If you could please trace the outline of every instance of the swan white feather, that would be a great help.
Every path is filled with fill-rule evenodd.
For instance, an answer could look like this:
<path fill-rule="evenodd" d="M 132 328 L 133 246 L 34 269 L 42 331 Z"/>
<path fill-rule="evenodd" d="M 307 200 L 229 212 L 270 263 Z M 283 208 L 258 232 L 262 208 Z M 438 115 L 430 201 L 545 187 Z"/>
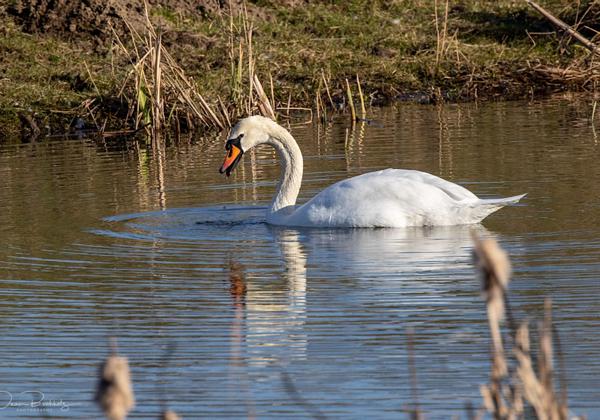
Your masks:
<path fill-rule="evenodd" d="M 393 227 L 461 225 L 478 223 L 490 214 L 507 205 L 517 203 L 526 194 L 500 199 L 481 199 L 465 188 L 428 173 L 415 170 L 389 169 L 368 173 L 337 182 L 319 193 L 303 205 L 295 205 L 302 179 L 303 161 L 299 147 L 289 132 L 268 118 L 257 116 L 241 119 L 231 131 L 227 145 L 228 154 L 220 171 L 229 174 L 238 162 L 244 152 L 260 144 L 269 144 L 277 150 L 281 161 L 282 173 L 275 196 L 267 215 L 267 222 L 274 225 L 320 227 Z"/>

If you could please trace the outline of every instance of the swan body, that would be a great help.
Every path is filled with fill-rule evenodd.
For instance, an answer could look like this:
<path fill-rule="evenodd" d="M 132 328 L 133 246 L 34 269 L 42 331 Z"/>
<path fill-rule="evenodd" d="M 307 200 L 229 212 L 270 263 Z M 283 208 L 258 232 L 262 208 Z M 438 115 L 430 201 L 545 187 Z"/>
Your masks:
<path fill-rule="evenodd" d="M 257 116 L 241 119 L 232 130 L 226 144 L 227 156 L 219 172 L 229 175 L 241 158 L 244 152 L 260 144 L 269 144 L 277 150 L 281 161 L 282 172 L 276 193 L 267 215 L 267 222 L 274 225 L 317 227 L 393 227 L 461 225 L 478 223 L 490 214 L 507 205 L 517 203 L 525 194 L 506 198 L 494 199 L 481 199 L 465 188 L 428 173 L 415 170 L 389 169 L 368 173 L 337 182 L 319 193 L 303 205 L 296 205 L 302 177 L 303 161 L 299 147 L 289 132 L 268 118 Z"/>

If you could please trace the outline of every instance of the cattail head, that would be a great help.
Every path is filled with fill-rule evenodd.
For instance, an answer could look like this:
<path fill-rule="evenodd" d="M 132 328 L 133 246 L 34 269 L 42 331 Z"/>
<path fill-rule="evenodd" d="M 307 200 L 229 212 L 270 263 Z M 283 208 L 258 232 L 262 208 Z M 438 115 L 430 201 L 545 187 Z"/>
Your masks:
<path fill-rule="evenodd" d="M 474 234 L 473 239 L 475 244 L 474 251 L 474 263 L 480 276 L 482 283 L 482 291 L 486 300 L 490 303 L 498 298 L 502 299 L 509 282 L 511 273 L 511 265 L 507 254 L 498 244 L 493 238 L 481 239 Z"/>
<path fill-rule="evenodd" d="M 106 359 L 100 366 L 99 371 L 99 379 L 95 396 L 95 400 L 103 411 L 106 417 L 110 420 L 124 420 L 130 410 L 134 407 L 135 403 L 127 358 L 118 356 L 114 350 L 113 354 Z"/>
<path fill-rule="evenodd" d="M 494 239 L 489 239 L 481 240 L 477 235 L 473 234 L 473 239 L 475 244 L 474 251 L 474 262 L 482 282 L 482 291 L 486 301 L 488 322 L 491 334 L 493 350 L 493 363 L 492 376 L 497 380 L 503 377 L 507 374 L 507 366 L 502 343 L 502 339 L 500 329 L 500 321 L 503 319 L 505 310 L 505 300 L 504 293 L 509 281 L 511 272 L 510 262 L 506 253 L 497 243 Z"/>
<path fill-rule="evenodd" d="M 181 419 L 174 411 L 170 410 L 165 410 L 167 411 L 164 411 L 161 417 L 161 420 L 181 420 Z"/>

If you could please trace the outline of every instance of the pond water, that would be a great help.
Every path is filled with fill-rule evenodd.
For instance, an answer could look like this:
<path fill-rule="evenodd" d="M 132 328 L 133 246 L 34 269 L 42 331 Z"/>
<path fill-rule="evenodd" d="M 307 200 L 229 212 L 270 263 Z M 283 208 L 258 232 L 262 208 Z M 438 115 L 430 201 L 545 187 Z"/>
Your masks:
<path fill-rule="evenodd" d="M 0 146 L 0 235 L 1 351 L 0 418 L 40 418 L 40 413 L 26 404 L 44 395 L 48 417 L 97 418 L 101 414 L 92 402 L 98 364 L 107 354 L 107 337 L 117 337 L 119 352 L 129 358 L 138 406 L 129 418 L 154 418 L 166 404 L 185 418 L 405 418 L 413 401 L 407 335 L 412 329 L 418 404 L 429 419 L 463 415 L 465 404 L 480 405 L 479 385 L 489 381 L 489 341 L 485 309 L 471 260 L 470 227 L 435 229 L 277 229 L 264 223 L 265 208 L 274 192 L 279 169 L 274 152 L 266 147 L 248 155 L 229 180 L 219 174 L 224 136 L 189 141 L 155 153 L 122 141 L 64 140 Z M 296 123 L 290 126 L 306 158 L 301 203 L 332 182 L 357 174 L 389 167 L 421 169 L 464 185 L 483 198 L 529 193 L 520 205 L 501 210 L 476 227 L 482 235 L 494 235 L 510 254 L 515 269 L 509 295 L 514 317 L 540 320 L 545 296 L 552 298 L 566 368 L 571 411 L 600 418 L 600 299 L 600 147 L 590 120 L 592 101 L 555 99 L 546 101 L 434 106 L 402 104 L 371 113 L 377 124 L 359 126 L 351 133 L 345 118 L 326 126 Z"/>

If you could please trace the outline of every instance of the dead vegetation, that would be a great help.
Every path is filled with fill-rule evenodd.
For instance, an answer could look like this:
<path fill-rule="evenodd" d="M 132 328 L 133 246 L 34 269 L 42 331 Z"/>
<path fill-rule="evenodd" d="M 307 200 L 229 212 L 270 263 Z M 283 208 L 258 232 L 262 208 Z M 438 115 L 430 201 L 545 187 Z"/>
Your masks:
<path fill-rule="evenodd" d="M 195 130 L 196 128 L 222 130 L 228 129 L 240 116 L 259 113 L 273 119 L 277 118 L 273 104 L 273 86 L 271 77 L 271 98 L 266 94 L 255 68 L 256 67 L 252 44 L 253 26 L 245 10 L 237 16 L 229 15 L 229 28 L 230 90 L 228 96 L 212 94 L 206 98 L 193 78 L 189 77 L 163 43 L 161 30 L 153 25 L 146 8 L 146 19 L 143 33 L 138 32 L 133 25 L 126 22 L 129 32 L 129 42 L 114 34 L 115 44 L 113 50 L 124 57 L 129 61 L 129 69 L 118 91 L 118 96 L 122 102 L 129 105 L 125 121 L 131 121 L 135 131 L 144 126 L 153 139 L 158 138 L 158 134 L 162 129 L 166 128 L 178 133 Z"/>
<path fill-rule="evenodd" d="M 569 413 L 566 374 L 558 333 L 552 322 L 552 305 L 550 299 L 544 300 L 544 318 L 537 323 L 537 349 L 533 349 L 528 319 L 517 324 L 511 312 L 507 292 L 512 270 L 508 255 L 493 238 L 482 239 L 473 233 L 474 247 L 473 251 L 474 263 L 482 288 L 482 295 L 486 303 L 487 317 L 491 340 L 490 355 L 491 366 L 489 383 L 480 386 L 482 402 L 477 410 L 469 401 L 465 407 L 467 418 L 477 420 L 485 418 L 485 411 L 496 420 L 514 420 L 530 418 L 541 420 L 551 420 L 586 419 Z M 414 348 L 412 331 L 408 331 L 409 368 L 412 385 L 412 406 L 409 411 L 411 419 L 421 419 L 425 417 L 418 404 L 417 381 L 417 374 L 413 359 Z M 559 371 L 554 367 L 558 359 Z"/>
<path fill-rule="evenodd" d="M 108 5 L 97 0 L 55 2 L 22 0 L 0 7 L 0 18 L 5 23 L 0 48 L 7 60 L 0 62 L 0 86 L 6 94 L 0 99 L 5 137 L 9 126 L 19 126 L 19 114 L 28 132 L 35 132 L 28 119 L 41 129 L 41 135 L 65 133 L 65 125 L 73 127 L 79 117 L 89 130 L 132 133 L 152 121 L 171 132 L 226 128 L 241 115 L 260 113 L 281 118 L 298 111 L 325 120 L 335 112 L 350 112 L 353 104 L 358 118 L 364 118 L 363 106 L 383 104 L 395 99 L 431 102 L 497 98 L 529 97 L 561 90 L 595 90 L 600 76 L 596 57 L 529 6 L 526 2 L 482 2 L 475 0 L 455 4 L 445 1 L 376 2 L 367 7 L 358 1 L 331 4 L 295 2 L 221 2 L 210 0 L 190 3 L 178 0 L 156 1 L 131 7 L 119 0 Z M 593 1 L 557 6 L 553 3 L 546 8 L 595 46 L 600 7 Z M 348 100 L 347 79 L 351 84 L 361 102 Z"/>
<path fill-rule="evenodd" d="M 116 340 L 111 340 L 111 355 L 100 365 L 99 372 L 99 378 L 96 392 L 95 399 L 108 420 L 122 420 L 126 419 L 127 415 L 135 406 L 135 401 L 131 381 L 128 361 L 127 358 L 117 355 Z"/>
<path fill-rule="evenodd" d="M 492 342 L 490 383 L 480 387 L 485 409 L 496 419 L 516 419 L 525 418 L 527 404 L 534 409 L 536 418 L 542 420 L 565 420 L 570 418 L 567 402 L 566 373 L 562 365 L 561 389 L 557 393 L 555 386 L 554 349 L 559 342 L 556 330 L 552 324 L 552 306 L 550 300 L 546 298 L 544 319 L 538 323 L 538 337 L 537 370 L 534 361 L 529 330 L 529 321 L 522 321 L 517 328 L 510 312 L 508 318 L 509 340 L 513 348 L 502 342 L 501 323 L 505 318 L 509 307 L 506 293 L 511 273 L 510 262 L 506 253 L 493 239 L 480 239 L 474 235 L 474 255 L 475 265 L 482 281 L 483 294 L 486 301 L 488 320 Z M 514 363 L 507 360 L 507 354 L 513 354 Z M 560 347 L 557 356 L 562 357 Z"/>

